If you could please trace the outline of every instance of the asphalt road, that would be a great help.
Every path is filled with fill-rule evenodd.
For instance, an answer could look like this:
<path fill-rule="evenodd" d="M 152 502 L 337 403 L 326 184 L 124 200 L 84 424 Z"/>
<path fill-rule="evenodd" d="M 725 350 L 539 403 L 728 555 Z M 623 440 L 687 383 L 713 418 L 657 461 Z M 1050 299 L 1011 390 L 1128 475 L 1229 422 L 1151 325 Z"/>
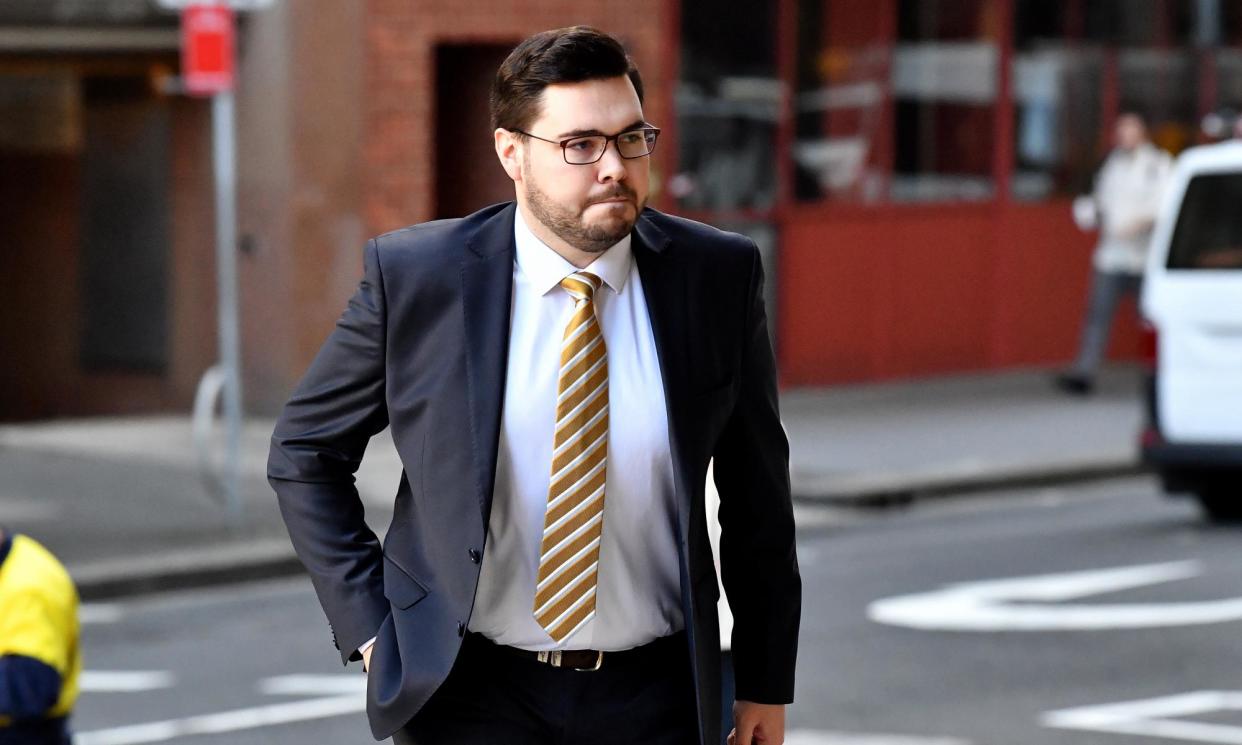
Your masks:
<path fill-rule="evenodd" d="M 797 701 L 790 711 L 791 745 L 1014 745 L 1242 742 L 1242 552 L 1236 551 L 1240 529 L 1213 527 L 1203 521 L 1192 503 L 1164 500 L 1144 478 L 1081 486 L 934 500 L 905 509 L 870 512 L 808 508 L 800 511 L 800 547 L 805 593 Z M 79 745 L 125 745 L 142 742 L 231 745 L 313 743 L 360 745 L 372 742 L 364 722 L 361 670 L 341 667 L 308 581 L 299 579 L 177 594 L 85 608 L 84 643 L 87 673 L 76 720 Z"/>

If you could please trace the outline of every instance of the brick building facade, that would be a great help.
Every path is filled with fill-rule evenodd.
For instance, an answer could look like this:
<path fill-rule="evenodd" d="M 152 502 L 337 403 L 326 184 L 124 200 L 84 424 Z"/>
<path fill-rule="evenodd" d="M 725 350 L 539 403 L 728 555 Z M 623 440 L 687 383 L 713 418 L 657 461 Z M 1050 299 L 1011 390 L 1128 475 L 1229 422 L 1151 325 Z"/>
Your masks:
<path fill-rule="evenodd" d="M 1093 236 L 1073 227 L 1069 206 L 1105 153 L 1116 112 L 1133 107 L 1149 114 L 1157 143 L 1174 153 L 1205 138 L 1198 123 L 1213 110 L 1242 110 L 1242 4 L 1217 0 L 786 0 L 721 4 L 718 0 L 483 0 L 465 4 L 436 0 L 276 0 L 239 20 L 238 166 L 243 383 L 248 412 L 275 412 L 328 333 L 360 277 L 362 244 L 369 236 L 429 219 L 457 216 L 513 195 L 492 151 L 485 101 L 493 71 L 514 43 L 540 29 L 583 23 L 607 29 L 624 40 L 645 75 L 648 118 L 665 129 L 652 165 L 655 205 L 755 237 L 769 267 L 768 302 L 784 385 L 817 385 L 1056 364 L 1071 356 L 1084 303 Z M 0 328 L 0 420 L 189 409 L 199 379 L 217 357 L 210 106 L 174 93 L 178 61 L 177 17 L 153 0 L 8 0 L 0 5 L 0 245 L 0 296 L 7 301 Z M 1113 339 L 1113 356 L 1134 356 L 1138 324 L 1130 309 Z"/>
<path fill-rule="evenodd" d="M 178 57 L 177 18 L 148 0 L 112 0 L 92 6 L 60 0 L 21 2 L 0 7 L 0 109 L 9 119 L 0 137 L 0 236 L 11 249 L 0 254 L 0 287 L 12 310 L 0 323 L 5 365 L 0 368 L 0 420 L 189 410 L 199 378 L 216 360 L 216 279 L 214 262 L 210 106 L 174 93 Z M 334 323 L 361 275 L 362 244 L 371 235 L 440 216 L 458 215 L 513 194 L 494 157 L 487 120 L 487 88 L 500 60 L 522 38 L 542 29 L 582 23 L 606 28 L 625 40 L 646 76 L 649 116 L 658 123 L 670 114 L 671 72 L 659 65 L 671 9 L 657 0 L 621 5 L 604 1 L 451 3 L 440 0 L 279 0 L 262 11 L 240 15 L 237 108 L 238 217 L 243 383 L 247 411 L 268 414 L 279 407 Z M 146 164 L 145 179 L 126 174 L 125 161 Z M 105 154 L 120 152 L 114 140 L 131 142 L 131 150 L 114 163 Z M 48 121 L 66 133 L 58 139 L 39 133 Z M 118 206 L 103 205 L 109 193 L 125 193 Z"/>
<path fill-rule="evenodd" d="M 282 212 L 280 232 L 261 241 L 266 255 L 244 265 L 246 396 L 252 410 L 271 410 L 281 403 L 331 327 L 361 274 L 361 244 L 367 237 L 429 219 L 461 215 L 492 202 L 512 198 L 512 187 L 495 159 L 487 116 L 487 91 L 499 61 L 526 35 L 549 28 L 581 23 L 606 28 L 624 40 L 645 75 L 648 116 L 658 123 L 668 116 L 672 81 L 660 66 L 660 47 L 669 23 L 667 4 L 652 0 L 623 6 L 601 0 L 582 2 L 481 2 L 462 5 L 433 0 L 369 0 L 346 9 L 331 0 L 287 4 L 252 19 L 248 66 L 283 65 L 289 70 L 283 84 L 252 82 L 246 100 L 255 119 L 242 133 L 259 159 L 267 147 L 283 149 L 293 161 L 281 189 L 289 198 L 274 202 L 261 186 L 266 168 L 254 167 L 247 178 L 247 158 L 242 159 L 242 177 L 255 199 L 242 199 L 244 219 L 253 234 Z M 273 94 L 286 99 L 289 123 L 264 134 L 263 104 Z M 268 37 L 284 41 L 284 59 L 254 59 Z M 284 145 L 274 133 L 285 132 Z"/>

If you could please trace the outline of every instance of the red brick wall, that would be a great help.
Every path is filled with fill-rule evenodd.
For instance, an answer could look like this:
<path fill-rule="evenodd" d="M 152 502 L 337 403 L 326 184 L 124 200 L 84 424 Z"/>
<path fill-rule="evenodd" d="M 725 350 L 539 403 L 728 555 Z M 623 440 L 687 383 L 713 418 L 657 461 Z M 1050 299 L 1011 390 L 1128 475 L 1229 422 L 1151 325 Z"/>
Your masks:
<path fill-rule="evenodd" d="M 646 91 L 646 113 L 654 122 L 668 120 L 664 105 L 669 84 L 668 71 L 661 68 L 661 48 L 669 15 L 665 4 L 654 0 L 640 0 L 639 5 L 610 3 L 605 0 L 544 1 L 524 0 L 480 0 L 470 3 L 452 3 L 441 0 L 368 0 L 364 26 L 366 55 L 364 79 L 365 134 L 363 147 L 364 187 L 364 221 L 369 235 L 430 219 L 434 209 L 436 155 L 435 128 L 435 48 L 440 43 L 515 43 L 536 31 L 576 24 L 591 24 L 621 38 L 643 72 Z"/>
<path fill-rule="evenodd" d="M 779 276 L 778 350 L 783 383 L 794 386 L 815 386 L 1007 368 L 1067 365 L 1075 352 L 1088 287 L 1093 237 L 1073 227 L 1067 202 L 1058 200 L 1038 204 L 901 206 L 882 208 L 809 208 L 791 212 L 783 221 Z M 1139 345 L 1134 309 L 1129 304 L 1114 329 L 1110 350 L 1113 358 L 1132 359 Z"/>

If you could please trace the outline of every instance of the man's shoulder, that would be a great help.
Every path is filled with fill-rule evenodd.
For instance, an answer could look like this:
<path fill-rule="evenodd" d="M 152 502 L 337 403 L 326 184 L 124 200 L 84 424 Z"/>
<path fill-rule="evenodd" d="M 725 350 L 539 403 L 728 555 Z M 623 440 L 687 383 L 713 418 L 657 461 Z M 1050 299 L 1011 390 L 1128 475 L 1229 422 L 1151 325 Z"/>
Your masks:
<path fill-rule="evenodd" d="M 479 228 L 513 206 L 512 202 L 491 205 L 465 217 L 441 219 L 411 225 L 384 233 L 371 239 L 381 254 L 390 254 L 416 251 L 421 253 L 447 249 L 455 253 L 466 245 Z"/>
<path fill-rule="evenodd" d="M 641 217 L 666 237 L 680 251 L 700 252 L 719 256 L 723 253 L 750 257 L 756 252 L 755 242 L 745 235 L 724 230 L 708 224 L 647 208 Z"/>

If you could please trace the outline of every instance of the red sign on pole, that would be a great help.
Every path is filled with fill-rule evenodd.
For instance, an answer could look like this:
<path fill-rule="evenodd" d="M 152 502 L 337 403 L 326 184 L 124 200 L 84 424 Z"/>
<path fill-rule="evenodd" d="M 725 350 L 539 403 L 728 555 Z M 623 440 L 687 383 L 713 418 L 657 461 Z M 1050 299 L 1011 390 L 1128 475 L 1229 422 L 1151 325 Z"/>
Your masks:
<path fill-rule="evenodd" d="M 227 5 L 190 5 L 183 11 L 181 23 L 182 41 L 182 69 L 185 88 L 190 95 L 209 96 L 232 90 L 234 85 L 234 69 L 235 27 L 233 10 Z"/>

